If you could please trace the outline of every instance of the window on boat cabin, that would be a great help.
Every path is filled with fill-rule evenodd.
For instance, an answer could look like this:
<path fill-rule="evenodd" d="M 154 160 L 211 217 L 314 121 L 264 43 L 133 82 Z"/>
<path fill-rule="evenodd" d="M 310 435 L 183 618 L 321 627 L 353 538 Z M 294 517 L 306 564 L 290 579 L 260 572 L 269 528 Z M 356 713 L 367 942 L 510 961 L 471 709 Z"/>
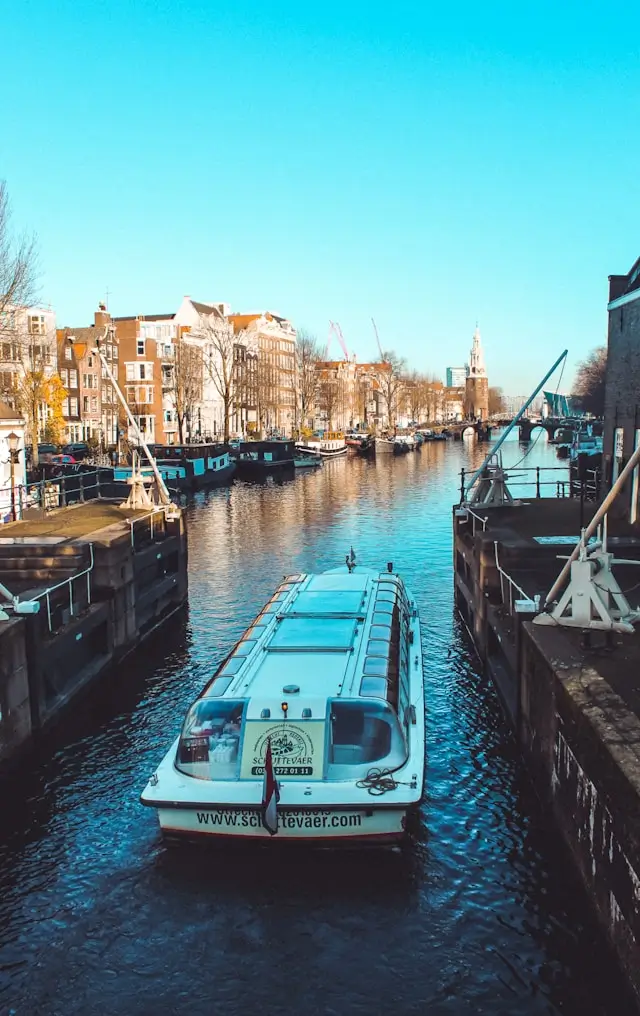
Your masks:
<path fill-rule="evenodd" d="M 178 746 L 175 765 L 178 770 L 192 777 L 208 780 L 233 779 L 237 777 L 239 764 L 239 746 L 244 723 L 245 701 L 221 699 L 207 697 L 198 699 L 190 708 L 185 719 Z"/>
<path fill-rule="evenodd" d="M 396 714 L 387 703 L 373 698 L 369 700 L 334 700 L 330 702 L 330 732 L 327 776 L 334 779 L 352 779 L 365 775 L 372 764 L 383 764 L 390 767 L 400 766 L 407 758 L 406 744 Z"/>

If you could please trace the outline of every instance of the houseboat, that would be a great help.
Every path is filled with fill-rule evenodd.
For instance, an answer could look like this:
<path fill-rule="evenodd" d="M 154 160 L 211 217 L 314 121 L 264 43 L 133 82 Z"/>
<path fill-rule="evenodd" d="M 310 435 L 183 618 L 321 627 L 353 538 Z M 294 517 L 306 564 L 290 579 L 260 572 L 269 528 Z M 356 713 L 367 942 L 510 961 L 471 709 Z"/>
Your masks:
<path fill-rule="evenodd" d="M 148 448 L 155 459 L 159 471 L 166 485 L 169 490 L 190 491 L 227 484 L 234 474 L 236 469 L 235 463 L 231 460 L 228 446 L 221 444 L 166 445 L 151 444 Z M 114 482 L 126 482 L 131 476 L 131 465 L 114 467 Z M 142 471 L 143 475 L 153 476 L 151 468 L 143 464 Z"/>
<path fill-rule="evenodd" d="M 373 445 L 374 439 L 372 435 L 366 432 L 350 431 L 345 433 L 345 442 L 348 448 L 360 455 L 369 455 L 373 450 Z"/>
<path fill-rule="evenodd" d="M 294 468 L 295 448 L 294 442 L 290 440 L 273 440 L 271 441 L 256 441 L 240 442 L 235 451 L 238 474 L 241 478 L 252 479 L 259 479 L 273 472 Z"/>
<path fill-rule="evenodd" d="M 232 841 L 294 842 L 327 846 L 396 844 L 406 838 L 409 815 L 417 809 L 423 792 L 425 757 L 425 720 L 423 665 L 417 604 L 389 564 L 383 574 L 356 565 L 352 550 L 344 567 L 321 574 L 296 574 L 286 577 L 189 709 L 181 731 L 143 791 L 140 801 L 156 810 L 164 837 Z"/>
<path fill-rule="evenodd" d="M 346 454 L 347 448 L 344 433 L 339 431 L 334 432 L 330 431 L 325 433 L 315 432 L 310 438 L 296 442 L 296 447 L 299 451 L 317 454 L 325 458 L 331 458 L 340 456 Z"/>

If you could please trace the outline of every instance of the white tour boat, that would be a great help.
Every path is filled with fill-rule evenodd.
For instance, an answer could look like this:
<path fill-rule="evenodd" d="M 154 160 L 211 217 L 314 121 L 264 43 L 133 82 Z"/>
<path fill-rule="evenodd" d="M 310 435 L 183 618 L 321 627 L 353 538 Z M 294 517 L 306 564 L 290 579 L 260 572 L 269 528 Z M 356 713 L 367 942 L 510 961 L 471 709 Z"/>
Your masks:
<path fill-rule="evenodd" d="M 326 432 L 321 435 L 316 433 L 303 441 L 296 441 L 296 448 L 303 452 L 307 452 L 322 456 L 324 458 L 331 458 L 340 456 L 346 454 L 347 450 L 347 444 L 343 432 Z"/>
<path fill-rule="evenodd" d="M 390 566 L 383 574 L 357 566 L 352 551 L 344 567 L 321 574 L 288 575 L 187 712 L 184 727 L 142 792 L 142 803 L 157 810 L 161 829 L 166 837 L 293 841 L 323 845 L 393 844 L 406 837 L 408 815 L 416 810 L 423 793 L 425 757 L 424 681 L 419 618 L 415 601 Z"/>

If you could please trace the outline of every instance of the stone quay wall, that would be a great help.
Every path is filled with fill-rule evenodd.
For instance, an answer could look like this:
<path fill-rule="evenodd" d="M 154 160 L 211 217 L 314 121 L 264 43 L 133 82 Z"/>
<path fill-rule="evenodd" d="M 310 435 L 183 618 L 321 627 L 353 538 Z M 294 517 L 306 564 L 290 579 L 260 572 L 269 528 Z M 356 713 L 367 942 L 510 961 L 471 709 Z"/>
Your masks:
<path fill-rule="evenodd" d="M 11 548 L 2 546 L 0 556 L 0 577 L 12 590 L 19 581 L 23 588 L 19 598 L 40 597 L 40 612 L 0 621 L 0 763 L 7 762 L 28 746 L 31 738 L 57 718 L 93 681 L 106 678 L 111 667 L 183 605 L 187 598 L 187 545 L 184 515 L 178 511 L 167 517 L 163 511 L 134 520 L 133 526 L 123 521 L 83 536 L 46 547 L 17 543 Z M 71 559 L 74 563 L 70 579 L 63 566 Z M 54 575 L 44 587 L 38 576 Z M 58 586 L 46 596 L 41 590 Z"/>
<path fill-rule="evenodd" d="M 518 557 L 525 568 L 527 551 L 495 531 L 473 528 L 458 515 L 454 517 L 454 563 L 456 603 L 515 732 L 539 796 L 550 807 L 612 947 L 640 1003 L 640 720 L 599 672 L 594 656 L 581 649 L 579 632 L 533 624 L 533 615 L 511 609 L 517 594 L 501 578 L 496 561 L 496 540 L 500 549 L 500 566 L 509 572 Z M 547 556 L 555 558 L 559 548 L 539 546 L 535 550 L 535 567 L 539 569 Z"/>

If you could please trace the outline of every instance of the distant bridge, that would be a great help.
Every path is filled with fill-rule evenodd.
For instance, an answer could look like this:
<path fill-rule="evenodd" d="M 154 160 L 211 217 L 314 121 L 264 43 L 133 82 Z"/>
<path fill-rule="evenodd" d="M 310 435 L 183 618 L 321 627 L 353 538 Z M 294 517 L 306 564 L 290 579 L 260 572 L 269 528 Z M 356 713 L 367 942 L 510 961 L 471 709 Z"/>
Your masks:
<path fill-rule="evenodd" d="M 519 440 L 523 442 L 530 442 L 534 429 L 541 428 L 547 432 L 549 439 L 553 439 L 561 429 L 576 430 L 586 422 L 584 417 L 568 417 L 548 417 L 544 419 L 537 419 L 523 418 L 518 425 L 519 431 Z M 507 427 L 514 421 L 512 417 L 493 418 L 488 422 L 491 427 Z M 595 434 L 601 434 L 603 425 L 599 420 L 588 421 L 592 425 Z"/>

